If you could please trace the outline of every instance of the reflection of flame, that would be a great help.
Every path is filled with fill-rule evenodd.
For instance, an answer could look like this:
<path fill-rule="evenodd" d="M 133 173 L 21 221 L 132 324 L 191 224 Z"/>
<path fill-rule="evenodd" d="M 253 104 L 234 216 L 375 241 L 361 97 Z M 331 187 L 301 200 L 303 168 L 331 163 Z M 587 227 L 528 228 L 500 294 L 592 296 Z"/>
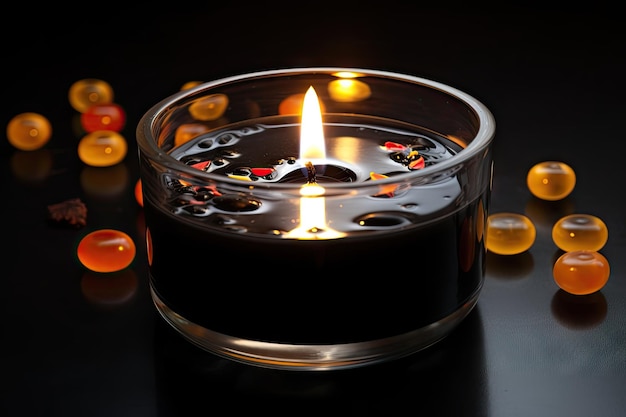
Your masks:
<path fill-rule="evenodd" d="M 345 234 L 331 229 L 326 222 L 324 188 L 315 182 L 314 168 L 311 168 L 314 173 L 309 175 L 309 181 L 300 188 L 300 223 L 298 227 L 287 233 L 285 237 L 304 240 L 331 239 L 345 236 Z M 325 160 L 325 144 L 320 104 L 314 89 L 310 87 L 305 96 L 303 104 L 300 143 L 300 160 L 306 160 L 307 167 L 313 167 L 313 160 Z"/>
<path fill-rule="evenodd" d="M 295 238 L 303 240 L 328 239 L 339 238 L 345 236 L 345 234 L 334 230 L 327 226 L 326 222 L 325 207 L 324 188 L 315 183 L 307 183 L 301 188 L 300 192 L 301 196 L 300 201 L 300 225 L 286 234 L 287 238 Z"/>

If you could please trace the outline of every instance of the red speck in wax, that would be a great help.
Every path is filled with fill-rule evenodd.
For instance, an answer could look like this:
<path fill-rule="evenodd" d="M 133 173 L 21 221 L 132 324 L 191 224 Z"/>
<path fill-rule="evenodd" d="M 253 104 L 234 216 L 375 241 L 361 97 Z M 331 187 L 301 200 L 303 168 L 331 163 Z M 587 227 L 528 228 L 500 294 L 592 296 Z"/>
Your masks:
<path fill-rule="evenodd" d="M 386 141 L 384 145 L 387 150 L 394 151 L 402 151 L 406 149 L 406 146 L 395 142 L 390 141 Z"/>
<path fill-rule="evenodd" d="M 273 168 L 251 168 L 250 170 L 252 174 L 259 177 L 263 177 L 271 174 L 275 171 L 274 170 Z"/>

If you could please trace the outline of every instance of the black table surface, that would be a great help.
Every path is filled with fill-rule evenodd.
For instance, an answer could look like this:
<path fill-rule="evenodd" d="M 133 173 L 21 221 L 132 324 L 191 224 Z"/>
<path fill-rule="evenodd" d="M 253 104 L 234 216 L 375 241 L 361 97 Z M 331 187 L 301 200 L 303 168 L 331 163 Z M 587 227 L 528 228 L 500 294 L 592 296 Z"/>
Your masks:
<path fill-rule="evenodd" d="M 540 12 L 513 6 L 508 12 L 483 13 L 470 8 L 454 11 L 392 2 L 351 4 L 277 2 L 270 6 L 244 4 L 143 6 L 100 4 L 98 9 L 23 4 L 4 16 L 1 39 L 3 76 L 1 118 L 4 127 L 15 114 L 31 111 L 47 116 L 53 125 L 53 136 L 41 151 L 17 151 L 4 139 L 1 143 L 3 244 L 0 300 L 2 335 L 2 383 L 0 407 L 1 416 L 178 416 L 224 412 L 266 412 L 294 415 L 330 412 L 347 415 L 526 416 L 583 416 L 624 417 L 626 411 L 626 204 L 624 196 L 626 133 L 624 24 L 612 11 Z M 510 258 L 488 254 L 484 289 L 476 308 L 450 336 L 431 348 L 400 360 L 358 369 L 326 372 L 295 372 L 263 369 L 222 359 L 189 345 L 162 322 L 151 302 L 148 287 L 142 211 L 132 194 L 138 171 L 134 129 L 140 117 L 153 104 L 179 90 L 183 83 L 266 69 L 306 66 L 336 66 L 379 69 L 407 73 L 449 84 L 475 96 L 493 111 L 497 127 L 491 213 L 509 211 L 528 215 L 537 227 L 537 240 L 527 252 Z M 571 296 L 558 289 L 552 277 L 552 266 L 559 252 L 551 239 L 551 227 L 560 215 L 588 212 L 605 220 L 610 236 L 602 252 L 611 264 L 611 275 L 605 287 L 590 296 Z M 122 132 L 130 146 L 124 162 L 109 168 L 86 167 L 77 157 L 78 116 L 66 96 L 72 82 L 85 78 L 100 78 L 112 84 L 116 101 L 126 109 L 128 123 Z M 76 244 L 87 232 L 103 228 L 121 229 L 136 239 L 138 254 L 129 269 L 104 283 L 80 265 L 75 254 Z M 560 160 L 575 168 L 578 183 L 571 195 L 559 203 L 546 203 L 532 197 L 524 182 L 529 167 L 544 160 Z M 55 226 L 47 220 L 47 206 L 77 196 L 88 208 L 87 226 L 79 229 Z"/>

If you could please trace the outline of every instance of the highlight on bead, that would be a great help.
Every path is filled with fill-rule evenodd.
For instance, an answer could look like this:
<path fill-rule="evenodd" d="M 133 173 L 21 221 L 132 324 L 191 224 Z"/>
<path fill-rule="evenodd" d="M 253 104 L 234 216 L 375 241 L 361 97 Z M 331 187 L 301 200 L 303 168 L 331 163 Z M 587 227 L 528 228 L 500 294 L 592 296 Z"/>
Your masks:
<path fill-rule="evenodd" d="M 528 171 L 526 180 L 529 191 L 536 197 L 544 200 L 553 201 L 564 199 L 574 190 L 576 182 L 576 176 L 574 171 L 570 166 L 563 162 L 557 161 L 545 161 L 536 164 Z"/>
<path fill-rule="evenodd" d="M 590 214 L 577 214 L 568 215 L 561 218 L 555 223 L 552 229 L 552 238 L 554 243 L 562 250 L 566 252 L 582 250 L 598 251 L 603 248 L 608 240 L 608 228 L 604 222 L 598 217 Z"/>
<path fill-rule="evenodd" d="M 515 255 L 526 251 L 531 248 L 534 243 L 536 236 L 536 228 L 532 221 L 526 216 L 521 214 L 509 212 L 502 212 L 489 215 L 487 219 L 485 239 L 486 248 L 493 253 L 503 255 Z"/>
<path fill-rule="evenodd" d="M 68 98 L 71 106 L 80 113 L 84 112 L 92 106 L 96 104 L 109 103 L 113 102 L 114 94 L 112 86 L 107 82 L 103 80 L 94 78 L 86 78 L 74 82 L 70 87 L 68 93 Z"/>
<path fill-rule="evenodd" d="M 30 151 L 36 150 L 41 148 L 50 140 L 52 133 L 52 127 L 50 121 L 44 116 L 38 113 L 32 112 L 26 112 L 15 115 L 9 122 L 6 129 L 7 138 L 10 144 L 19 150 Z"/>
<path fill-rule="evenodd" d="M 129 266 L 135 258 L 136 252 L 136 247 L 132 238 L 124 232 L 113 229 L 101 229 L 89 233 L 80 240 L 77 249 L 77 256 L 82 265 L 92 271 L 105 273 L 119 271 Z"/>
<path fill-rule="evenodd" d="M 585 250 L 578 250 L 565 253 L 558 258 L 553 267 L 553 277 L 555 282 L 562 290 L 575 295 L 587 295 L 598 291 L 604 287 L 608 281 L 610 274 L 610 266 L 607 258 L 598 252 Z"/>

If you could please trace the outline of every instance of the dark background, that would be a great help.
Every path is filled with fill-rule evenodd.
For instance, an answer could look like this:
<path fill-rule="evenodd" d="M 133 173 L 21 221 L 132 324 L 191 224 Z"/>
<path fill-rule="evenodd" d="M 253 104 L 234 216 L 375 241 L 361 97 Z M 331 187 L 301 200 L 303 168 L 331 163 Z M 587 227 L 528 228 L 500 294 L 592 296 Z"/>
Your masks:
<path fill-rule="evenodd" d="M 78 5 L 74 8 L 19 3 L 1 16 L 2 95 L 0 119 L 3 127 L 17 113 L 32 111 L 46 115 L 53 125 L 53 137 L 40 152 L 18 152 L 6 140 L 0 141 L 3 235 L 0 304 L 2 335 L 0 416 L 176 416 L 230 412 L 267 412 L 292 415 L 330 413 L 348 415 L 406 414 L 489 416 L 586 416 L 621 417 L 626 414 L 626 203 L 624 197 L 626 130 L 624 25 L 620 14 L 613 10 L 540 10 L 513 6 L 504 11 L 485 12 L 469 5 L 459 9 L 386 2 L 374 3 L 285 2 L 263 3 L 137 5 L 106 3 Z M 475 96 L 493 111 L 497 125 L 491 212 L 510 211 L 527 214 L 537 226 L 537 240 L 529 252 L 513 257 L 488 256 L 486 283 L 477 307 L 463 324 L 439 345 L 402 360 L 355 370 L 318 373 L 281 372 L 240 365 L 199 351 L 182 340 L 162 323 L 151 303 L 146 275 L 142 212 L 132 193 L 138 175 L 134 128 L 145 110 L 192 80 L 204 81 L 251 71 L 296 66 L 347 66 L 404 72 L 449 84 Z M 611 263 L 610 281 L 600 292 L 581 298 L 561 292 L 552 279 L 551 267 L 559 253 L 550 236 L 551 226 L 560 216 L 574 212 L 593 214 L 604 220 L 610 230 L 608 243 L 601 251 Z M 119 166 L 98 170 L 83 165 L 75 152 L 81 132 L 67 96 L 70 85 L 81 78 L 101 78 L 114 86 L 115 101 L 127 111 L 128 156 Z M 138 254 L 130 268 L 105 282 L 84 269 L 74 256 L 77 243 L 88 231 L 116 227 L 136 239 Z M 551 204 L 532 198 L 524 183 L 528 168 L 544 159 L 566 161 L 577 173 L 577 187 L 566 200 Z M 80 197 L 88 206 L 88 225 L 80 229 L 58 227 L 47 221 L 47 206 L 74 197 Z M 363 275 L 376 286 L 376 276 Z"/>

